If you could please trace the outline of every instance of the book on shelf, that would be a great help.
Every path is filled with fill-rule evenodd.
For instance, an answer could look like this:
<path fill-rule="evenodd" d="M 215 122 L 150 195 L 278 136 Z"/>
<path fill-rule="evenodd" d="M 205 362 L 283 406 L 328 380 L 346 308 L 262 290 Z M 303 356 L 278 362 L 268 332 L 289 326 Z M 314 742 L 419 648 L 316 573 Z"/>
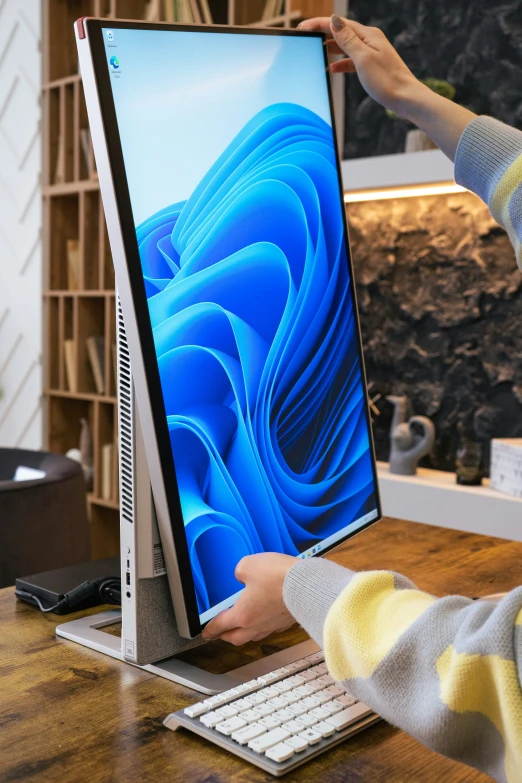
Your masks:
<path fill-rule="evenodd" d="M 284 7 L 284 0 L 267 0 L 263 14 L 262 20 L 266 20 L 274 18 L 279 16 L 283 13 Z"/>
<path fill-rule="evenodd" d="M 75 239 L 68 239 L 66 242 L 67 277 L 67 286 L 69 291 L 76 291 L 80 289 L 80 262 L 79 241 Z"/>
<path fill-rule="evenodd" d="M 86 339 L 86 348 L 90 366 L 92 371 L 96 392 L 101 395 L 105 393 L 105 338 L 102 336 L 91 336 Z"/>
<path fill-rule="evenodd" d="M 114 448 L 114 444 L 111 442 L 102 445 L 101 450 L 101 497 L 105 500 L 112 500 L 113 490 L 113 472 Z"/>
<path fill-rule="evenodd" d="M 80 130 L 81 146 L 88 178 L 91 179 L 98 179 L 98 174 L 95 165 L 94 155 L 91 140 L 91 134 L 89 128 L 84 128 Z"/>
<path fill-rule="evenodd" d="M 65 372 L 68 391 L 75 393 L 77 392 L 77 381 L 75 367 L 75 341 L 71 339 L 66 339 L 63 344 L 64 356 Z"/>
<path fill-rule="evenodd" d="M 212 24 L 212 18 L 209 5 L 207 0 L 164 0 L 164 16 L 166 21 L 170 23 L 180 22 L 181 23 Z M 156 3 L 152 0 L 147 7 L 146 12 L 151 14 L 150 18 L 146 16 L 147 20 L 152 21 L 157 21 L 160 17 L 160 2 Z"/>
<path fill-rule="evenodd" d="M 159 21 L 160 17 L 160 0 L 147 0 L 144 13 L 144 21 L 155 22 Z"/>
<path fill-rule="evenodd" d="M 65 180 L 65 142 L 63 134 L 59 134 L 57 141 L 57 146 L 56 159 L 53 184 L 62 184 Z"/>

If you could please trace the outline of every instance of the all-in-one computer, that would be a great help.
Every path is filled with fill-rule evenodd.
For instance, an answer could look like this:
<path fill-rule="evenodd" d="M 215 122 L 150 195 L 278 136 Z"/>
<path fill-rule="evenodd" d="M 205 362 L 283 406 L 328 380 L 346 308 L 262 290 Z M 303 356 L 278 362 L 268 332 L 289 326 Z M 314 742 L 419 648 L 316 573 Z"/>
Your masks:
<path fill-rule="evenodd" d="M 338 156 L 334 136 L 326 47 L 323 35 L 279 29 L 174 26 L 88 19 L 75 24 L 81 70 L 118 288 L 120 336 L 120 468 L 122 519 L 122 575 L 134 589 L 122 592 L 122 611 L 135 604 L 138 492 L 145 501 L 149 551 L 162 551 L 168 580 L 159 564 L 161 611 L 153 628 L 169 622 L 175 636 L 163 636 L 162 657 L 195 643 L 205 623 L 236 600 L 242 588 L 233 573 L 241 557 L 269 550 L 304 558 L 321 555 L 381 517 Z M 123 641 L 122 657 L 137 664 L 148 662 Z M 322 667 L 318 655 L 293 670 Z M 142 454 L 143 474 L 137 475 L 136 450 Z M 246 755 L 261 752 L 236 740 Z M 266 767 L 283 761 L 269 756 L 263 755 Z M 288 669 L 264 683 L 283 681 Z M 292 650 L 277 665 L 292 664 Z M 140 426 L 130 408 L 137 404 Z M 161 541 L 154 532 L 156 517 Z M 215 687 L 199 683 L 209 693 Z"/>

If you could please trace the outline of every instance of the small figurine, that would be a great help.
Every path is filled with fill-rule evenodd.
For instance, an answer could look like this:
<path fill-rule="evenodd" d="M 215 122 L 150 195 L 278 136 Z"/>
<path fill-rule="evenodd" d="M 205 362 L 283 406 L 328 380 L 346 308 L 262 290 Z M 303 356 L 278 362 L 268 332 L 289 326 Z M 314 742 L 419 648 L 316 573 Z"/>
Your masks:
<path fill-rule="evenodd" d="M 470 486 L 480 486 L 484 475 L 483 458 L 483 444 L 473 439 L 474 434 L 470 425 L 460 421 L 458 427 L 460 442 L 459 446 L 456 452 L 456 483 L 461 485 Z"/>
<path fill-rule="evenodd" d="M 385 398 L 395 407 L 390 432 L 390 438 L 391 446 L 389 464 L 390 473 L 405 475 L 416 475 L 417 467 L 419 460 L 431 451 L 435 441 L 435 428 L 430 419 L 424 416 L 413 416 L 406 420 L 409 400 L 406 396 L 398 396 L 390 395 Z M 418 424 L 423 431 L 422 435 L 414 432 L 413 424 Z"/>

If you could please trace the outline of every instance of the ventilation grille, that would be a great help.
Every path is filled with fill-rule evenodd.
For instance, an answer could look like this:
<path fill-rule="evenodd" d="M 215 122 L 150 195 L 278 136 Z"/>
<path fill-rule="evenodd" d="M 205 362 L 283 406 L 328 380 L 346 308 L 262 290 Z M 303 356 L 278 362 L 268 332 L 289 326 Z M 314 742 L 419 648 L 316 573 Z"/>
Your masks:
<path fill-rule="evenodd" d="M 133 401 L 130 356 L 127 343 L 122 311 L 119 297 L 117 297 L 117 347 L 118 369 L 118 414 L 119 436 L 120 498 L 120 512 L 123 519 L 129 523 L 134 523 L 134 460 Z"/>

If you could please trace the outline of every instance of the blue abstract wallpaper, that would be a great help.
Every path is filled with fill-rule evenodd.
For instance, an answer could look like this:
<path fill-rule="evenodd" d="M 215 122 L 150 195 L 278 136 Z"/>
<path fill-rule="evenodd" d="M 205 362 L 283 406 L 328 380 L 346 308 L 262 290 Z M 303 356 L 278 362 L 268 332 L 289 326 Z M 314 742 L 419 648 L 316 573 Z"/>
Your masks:
<path fill-rule="evenodd" d="M 259 111 L 239 132 L 185 201 L 167 205 L 138 226 L 137 235 L 199 611 L 203 613 L 242 588 L 234 577 L 235 566 L 243 556 L 264 551 L 277 551 L 296 555 L 349 525 L 375 507 L 372 467 L 346 251 L 332 128 L 314 112 L 293 103 L 278 103 Z"/>

